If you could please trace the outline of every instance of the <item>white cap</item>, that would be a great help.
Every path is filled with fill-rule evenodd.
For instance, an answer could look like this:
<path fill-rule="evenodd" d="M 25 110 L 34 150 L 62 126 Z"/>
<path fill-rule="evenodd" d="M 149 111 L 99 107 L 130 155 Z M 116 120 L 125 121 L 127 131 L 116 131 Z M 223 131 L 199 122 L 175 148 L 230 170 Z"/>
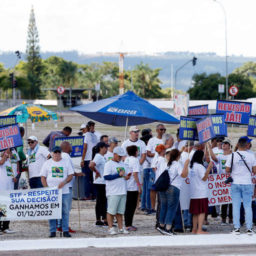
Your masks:
<path fill-rule="evenodd" d="M 118 146 L 114 148 L 113 153 L 118 155 L 121 156 L 126 156 L 126 154 L 123 148 L 119 146 Z"/>
<path fill-rule="evenodd" d="M 27 139 L 33 141 L 38 141 L 37 137 L 35 136 L 31 136 Z"/>
<path fill-rule="evenodd" d="M 136 126 L 132 126 L 129 128 L 129 132 L 137 132 L 141 130 Z"/>
<path fill-rule="evenodd" d="M 86 124 L 82 123 L 84 124 L 81 124 L 80 129 L 81 130 L 85 128 L 86 128 Z"/>

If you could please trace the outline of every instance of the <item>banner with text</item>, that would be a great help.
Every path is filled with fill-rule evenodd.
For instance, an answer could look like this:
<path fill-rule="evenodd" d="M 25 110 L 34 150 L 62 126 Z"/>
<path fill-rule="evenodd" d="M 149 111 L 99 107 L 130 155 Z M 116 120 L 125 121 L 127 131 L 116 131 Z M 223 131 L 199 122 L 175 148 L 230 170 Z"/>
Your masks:
<path fill-rule="evenodd" d="M 180 119 L 179 137 L 182 140 L 198 140 L 197 131 L 196 123 L 197 119 L 198 118 L 187 117 L 181 116 Z"/>
<path fill-rule="evenodd" d="M 206 142 L 215 137 L 216 137 L 213 126 L 211 117 L 207 117 L 202 119 L 201 119 L 196 122 L 197 129 L 199 142 L 202 143 Z"/>
<path fill-rule="evenodd" d="M 21 146 L 23 145 L 23 142 L 21 137 L 19 128 L 18 124 L 14 124 L 16 125 L 5 126 L 1 127 L 0 130 L 0 151 L 2 151 L 8 148 L 11 148 Z"/>
<path fill-rule="evenodd" d="M 16 120 L 16 115 L 12 115 L 8 116 L 0 116 L 0 127 L 5 126 L 12 125 L 17 123 Z"/>
<path fill-rule="evenodd" d="M 62 197 L 62 190 L 58 190 L 57 188 L 41 188 L 39 189 L 19 190 L 1 191 L 0 198 L 0 221 L 13 220 L 38 220 L 57 219 L 61 219 Z"/>
<path fill-rule="evenodd" d="M 250 116 L 248 125 L 247 136 L 256 137 L 256 116 Z"/>
<path fill-rule="evenodd" d="M 200 105 L 196 106 L 190 107 L 188 109 L 188 115 L 194 115 L 192 116 L 201 115 L 207 115 L 208 113 L 208 105 Z"/>
<path fill-rule="evenodd" d="M 84 141 L 84 137 L 82 136 L 76 136 L 72 137 L 60 137 L 55 138 L 54 142 L 54 146 L 60 146 L 62 142 L 66 141 L 70 143 L 72 147 L 72 151 L 70 155 L 72 157 L 78 157 L 82 156 Z"/>
<path fill-rule="evenodd" d="M 226 123 L 246 124 L 250 123 L 249 122 L 249 118 L 251 114 L 252 107 L 252 103 L 251 102 L 247 102 L 231 101 L 217 100 L 216 113 L 223 114 L 225 115 L 224 119 Z"/>

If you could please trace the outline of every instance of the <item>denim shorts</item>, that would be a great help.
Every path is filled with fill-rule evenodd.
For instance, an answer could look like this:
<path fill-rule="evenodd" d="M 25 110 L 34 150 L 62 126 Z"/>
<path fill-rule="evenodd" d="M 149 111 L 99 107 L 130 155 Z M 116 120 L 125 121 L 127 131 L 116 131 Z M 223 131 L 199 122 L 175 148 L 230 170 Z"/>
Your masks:
<path fill-rule="evenodd" d="M 111 196 L 107 196 L 107 203 L 108 207 L 107 208 L 107 213 L 111 214 L 112 215 L 120 214 L 123 215 L 125 211 L 126 205 L 126 195 L 109 195 Z"/>

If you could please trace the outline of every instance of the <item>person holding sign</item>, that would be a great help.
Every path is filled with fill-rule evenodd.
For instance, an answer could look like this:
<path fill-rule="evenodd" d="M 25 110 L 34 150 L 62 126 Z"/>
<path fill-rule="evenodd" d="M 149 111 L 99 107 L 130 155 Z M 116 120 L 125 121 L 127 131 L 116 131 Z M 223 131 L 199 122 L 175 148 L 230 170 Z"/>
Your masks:
<path fill-rule="evenodd" d="M 253 193 L 252 174 L 256 174 L 256 161 L 254 156 L 246 151 L 247 149 L 247 138 L 241 137 L 238 141 L 238 150 L 229 156 L 226 163 L 226 172 L 231 173 L 232 179 L 231 192 L 233 207 L 233 213 L 234 229 L 232 232 L 239 235 L 240 233 L 240 210 L 242 200 L 245 212 L 245 218 L 247 230 L 247 234 L 251 235 L 253 234 L 252 227 L 252 201 Z M 233 163 L 232 160 L 232 156 L 233 154 Z"/>
<path fill-rule="evenodd" d="M 232 151 L 231 146 L 232 148 L 231 141 L 228 139 L 226 139 L 222 142 L 222 146 L 223 154 L 220 154 L 216 155 L 213 151 L 213 150 L 209 145 L 208 149 L 209 148 L 210 155 L 213 161 L 215 161 L 218 165 L 219 174 L 226 173 L 226 162 L 232 153 Z M 229 209 L 229 222 L 230 224 L 233 223 L 232 208 L 232 204 L 224 204 L 222 205 L 221 206 L 221 211 L 222 223 L 220 224 L 225 225 L 226 223 L 227 213 L 227 209 Z"/>
<path fill-rule="evenodd" d="M 17 172 L 16 172 L 12 169 L 12 165 L 10 160 L 11 156 L 11 152 L 10 149 L 4 150 L 6 151 L 1 152 L 0 163 L 0 194 L 1 192 L 1 191 L 12 190 L 14 189 L 14 184 L 17 180 L 16 179 Z M 0 221 L 0 234 L 2 234 L 2 232 L 9 234 L 15 233 L 15 231 L 9 229 L 9 227 L 10 221 Z"/>
<path fill-rule="evenodd" d="M 172 149 L 168 155 L 168 160 L 167 167 L 170 179 L 170 183 L 169 188 L 165 191 L 160 191 L 160 205 L 161 203 L 160 212 L 160 216 L 159 221 L 160 223 L 157 229 L 160 233 L 167 235 L 174 235 L 172 228 L 172 224 L 175 217 L 176 213 L 179 203 L 180 189 L 182 185 L 183 179 L 188 176 L 188 172 L 189 158 L 185 163 L 184 168 L 182 168 L 181 164 L 178 162 L 180 158 L 180 152 L 176 149 Z"/>
<path fill-rule="evenodd" d="M 69 182 L 72 180 L 74 172 L 73 168 L 69 162 L 61 157 L 61 148 L 56 146 L 52 150 L 52 158 L 45 162 L 42 167 L 41 172 L 41 180 L 44 187 L 58 187 L 58 189 L 62 189 L 62 215 L 61 213 L 63 237 L 71 237 L 69 230 Z M 56 224 L 57 220 L 53 219 L 49 220 L 50 232 L 50 238 L 56 237 Z"/>
<path fill-rule="evenodd" d="M 204 152 L 201 150 L 197 150 L 194 154 L 191 161 L 190 166 L 191 170 L 190 171 L 190 190 L 191 194 L 190 207 L 189 211 L 193 216 L 193 223 L 192 234 L 205 234 L 208 232 L 203 231 L 202 228 L 205 217 L 208 211 L 208 176 L 213 166 L 212 162 L 209 163 L 207 170 L 204 166 L 204 161 L 203 163 L 204 156 Z"/>

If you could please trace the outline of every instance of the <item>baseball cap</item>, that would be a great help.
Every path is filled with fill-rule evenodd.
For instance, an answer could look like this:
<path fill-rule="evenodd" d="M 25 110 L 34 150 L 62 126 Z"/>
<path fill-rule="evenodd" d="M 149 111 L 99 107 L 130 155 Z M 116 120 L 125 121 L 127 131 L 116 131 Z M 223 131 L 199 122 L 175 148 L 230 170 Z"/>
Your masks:
<path fill-rule="evenodd" d="M 247 136 L 243 136 L 239 138 L 240 139 L 238 140 L 243 139 L 247 141 L 247 143 L 249 143 L 253 140 L 251 139 Z"/>
<path fill-rule="evenodd" d="M 87 124 L 88 127 L 96 125 L 95 124 L 95 122 L 91 121 L 90 120 Z"/>
<path fill-rule="evenodd" d="M 126 154 L 122 147 L 117 146 L 117 147 L 114 148 L 113 153 L 118 155 L 121 156 L 126 156 Z"/>
<path fill-rule="evenodd" d="M 231 140 L 227 138 L 223 140 L 223 143 L 229 143 L 227 144 L 231 145 Z"/>
<path fill-rule="evenodd" d="M 106 147 L 106 148 L 110 146 L 104 142 L 99 142 L 99 144 L 98 142 L 96 146 L 99 148 L 101 148 Z"/>
<path fill-rule="evenodd" d="M 33 141 L 38 141 L 37 137 L 35 136 L 31 136 L 27 139 Z"/>
<path fill-rule="evenodd" d="M 109 139 L 109 143 L 116 143 L 120 142 L 116 137 L 112 137 Z"/>
<path fill-rule="evenodd" d="M 81 130 L 86 128 L 86 124 L 82 123 L 84 124 L 81 124 L 80 129 Z"/>
<path fill-rule="evenodd" d="M 60 147 L 59 146 L 55 146 L 54 148 L 53 146 L 52 152 L 55 152 L 53 153 L 57 152 L 61 152 L 62 151 Z"/>
<path fill-rule="evenodd" d="M 129 132 L 137 132 L 141 130 L 136 126 L 132 126 L 129 128 Z"/>

